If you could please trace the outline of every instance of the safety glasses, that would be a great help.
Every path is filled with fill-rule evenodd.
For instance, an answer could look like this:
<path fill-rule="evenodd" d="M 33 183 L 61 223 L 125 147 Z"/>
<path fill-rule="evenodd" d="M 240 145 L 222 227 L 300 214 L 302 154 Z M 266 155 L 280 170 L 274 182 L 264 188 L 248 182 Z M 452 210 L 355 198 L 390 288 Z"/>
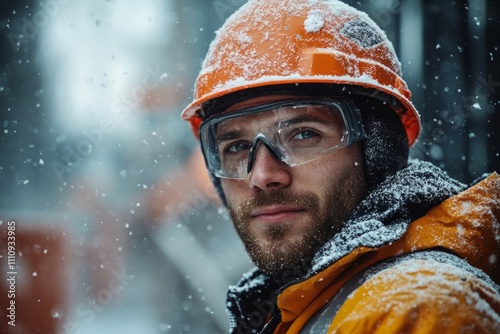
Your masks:
<path fill-rule="evenodd" d="M 318 159 L 366 138 L 359 111 L 349 98 L 323 98 L 321 99 L 299 99 L 279 101 L 255 106 L 225 113 L 218 114 L 202 123 L 199 134 L 203 152 L 208 169 L 217 177 L 233 179 L 245 179 L 252 169 L 260 143 L 264 145 L 274 157 L 289 166 L 294 167 Z"/>

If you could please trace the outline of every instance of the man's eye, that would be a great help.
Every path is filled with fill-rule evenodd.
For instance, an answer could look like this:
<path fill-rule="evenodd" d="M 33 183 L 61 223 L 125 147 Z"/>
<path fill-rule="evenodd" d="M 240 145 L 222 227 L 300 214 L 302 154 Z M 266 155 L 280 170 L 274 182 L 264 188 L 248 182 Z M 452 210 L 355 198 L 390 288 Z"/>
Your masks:
<path fill-rule="evenodd" d="M 303 130 L 294 135 L 293 139 L 296 140 L 306 140 L 314 137 L 318 135 L 315 131 L 309 130 Z"/>
<path fill-rule="evenodd" d="M 229 145 L 225 148 L 224 152 L 228 153 L 232 153 L 232 154 L 241 152 L 249 149 L 250 145 L 248 142 L 237 142 Z"/>

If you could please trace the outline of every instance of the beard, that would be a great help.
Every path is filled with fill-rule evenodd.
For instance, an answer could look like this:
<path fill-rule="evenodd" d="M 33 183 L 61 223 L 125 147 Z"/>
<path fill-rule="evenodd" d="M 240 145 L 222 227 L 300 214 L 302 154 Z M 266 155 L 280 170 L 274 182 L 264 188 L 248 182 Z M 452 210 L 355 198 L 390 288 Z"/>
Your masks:
<path fill-rule="evenodd" d="M 364 194 L 364 179 L 361 173 L 356 173 L 351 170 L 349 174 L 342 175 L 339 181 L 327 189 L 323 202 L 315 193 L 304 191 L 295 192 L 283 189 L 266 192 L 262 191 L 255 195 L 246 199 L 236 208 L 228 203 L 228 209 L 234 224 L 235 228 L 243 243 L 247 252 L 255 265 L 265 272 L 284 282 L 303 275 L 307 272 L 315 255 L 322 246 L 333 237 L 341 223 L 360 201 Z M 285 205 L 289 204 L 303 208 L 308 215 L 307 229 L 298 235 L 291 235 L 292 230 L 297 222 L 282 222 L 263 225 L 259 227 L 261 237 L 256 236 L 252 230 L 251 213 L 254 209 L 271 204 Z"/>

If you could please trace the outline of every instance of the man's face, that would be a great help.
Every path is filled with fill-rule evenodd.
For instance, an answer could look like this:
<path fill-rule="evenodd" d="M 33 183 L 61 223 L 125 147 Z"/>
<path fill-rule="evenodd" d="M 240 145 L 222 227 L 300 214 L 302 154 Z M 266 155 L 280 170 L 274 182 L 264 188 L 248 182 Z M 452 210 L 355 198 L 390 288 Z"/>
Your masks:
<path fill-rule="evenodd" d="M 221 179 L 223 189 L 234 225 L 250 256 L 256 265 L 264 271 L 274 275 L 280 275 L 289 271 L 304 271 L 320 247 L 334 235 L 340 223 L 357 205 L 364 195 L 365 189 L 362 154 L 359 144 L 355 144 L 320 158 L 292 168 L 272 156 L 265 145 L 259 145 L 253 167 L 246 179 Z M 268 96 L 248 100 L 232 107 L 233 109 L 281 100 L 286 97 L 280 96 Z M 266 119 L 258 119 L 265 128 Z"/>

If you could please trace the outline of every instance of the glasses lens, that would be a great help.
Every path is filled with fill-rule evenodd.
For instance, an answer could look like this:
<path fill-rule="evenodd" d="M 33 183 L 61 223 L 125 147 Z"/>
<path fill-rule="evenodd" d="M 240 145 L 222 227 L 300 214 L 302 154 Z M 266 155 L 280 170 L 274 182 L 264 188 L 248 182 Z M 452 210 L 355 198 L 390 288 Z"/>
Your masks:
<path fill-rule="evenodd" d="M 265 142 L 265 146 L 283 162 L 290 166 L 296 166 L 316 159 L 348 145 L 349 141 L 349 132 L 346 123 L 344 102 L 322 101 L 302 101 L 293 100 L 263 105 L 221 115 L 203 124 L 200 130 L 200 138 L 208 166 L 217 177 L 245 179 L 249 168 L 248 163 L 251 152 L 256 150 L 261 142 Z"/>
<path fill-rule="evenodd" d="M 278 125 L 275 140 L 278 145 L 286 154 L 286 163 L 291 166 L 299 165 L 317 158 L 319 154 L 336 148 L 345 146 L 347 135 L 345 124 L 342 112 L 339 108 L 331 105 L 321 105 L 314 104 L 310 105 L 300 105 L 290 108 Z"/>

